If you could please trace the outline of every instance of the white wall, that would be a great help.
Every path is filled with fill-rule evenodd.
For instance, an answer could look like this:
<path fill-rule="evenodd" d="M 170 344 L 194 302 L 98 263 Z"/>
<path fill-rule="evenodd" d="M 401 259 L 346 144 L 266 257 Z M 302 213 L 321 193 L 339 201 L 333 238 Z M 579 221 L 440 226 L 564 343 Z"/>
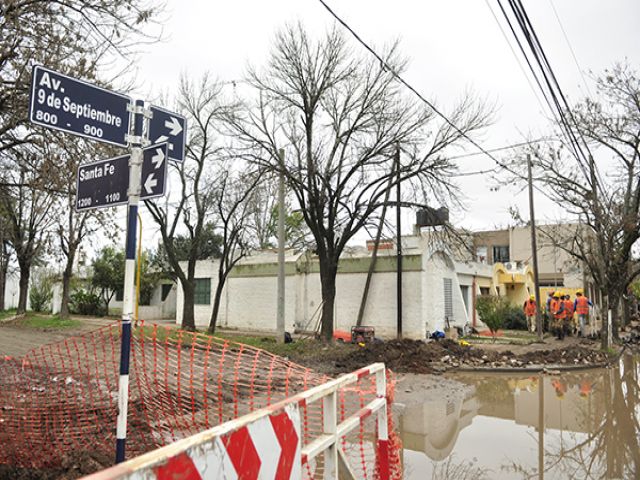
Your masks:
<path fill-rule="evenodd" d="M 6 281 L 5 294 L 5 308 L 8 309 L 17 308 L 19 297 L 19 275 L 15 273 L 8 273 Z"/>
<path fill-rule="evenodd" d="M 403 335 L 408 338 L 424 339 L 427 331 L 444 330 L 444 277 L 452 280 L 453 326 L 463 326 L 470 321 L 472 276 L 458 276 L 455 264 L 446 253 L 440 251 L 430 256 L 422 255 L 422 271 L 405 271 L 403 277 Z M 277 297 L 277 276 L 271 274 L 260 276 L 232 276 L 228 278 L 223 293 L 218 320 L 218 326 L 242 330 L 273 332 L 276 327 Z M 287 264 L 289 273 L 285 280 L 285 327 L 288 332 L 298 329 L 314 330 L 320 318 L 321 288 L 319 273 L 292 273 L 290 267 L 298 258 L 289 258 Z M 397 314 L 396 305 L 396 272 L 381 272 L 373 275 L 366 308 L 364 324 L 375 328 L 377 336 L 390 338 L 396 335 Z M 349 331 L 356 322 L 366 278 L 366 272 L 339 273 L 336 280 L 335 328 Z M 209 324 L 217 282 L 217 260 L 197 262 L 195 278 L 211 278 L 211 303 L 207 305 L 194 305 L 196 328 L 206 328 Z M 182 289 L 177 287 L 176 323 L 181 324 L 184 299 Z M 459 282 L 469 286 L 469 307 L 465 308 Z"/>

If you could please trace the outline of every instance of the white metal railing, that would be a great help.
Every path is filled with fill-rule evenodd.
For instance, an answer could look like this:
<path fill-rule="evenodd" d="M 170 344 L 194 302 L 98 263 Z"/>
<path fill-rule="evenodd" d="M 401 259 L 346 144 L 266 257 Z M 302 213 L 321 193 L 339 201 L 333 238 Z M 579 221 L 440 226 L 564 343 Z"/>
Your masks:
<path fill-rule="evenodd" d="M 271 453 L 253 464 L 245 464 L 244 468 L 258 468 L 261 480 L 276 478 L 301 479 L 302 465 L 324 453 L 324 480 L 330 480 L 347 477 L 355 478 L 344 453 L 339 446 L 339 440 L 357 427 L 368 416 L 375 414 L 377 421 L 377 436 L 376 455 L 380 480 L 390 479 L 386 385 L 386 371 L 383 363 L 375 363 L 295 395 L 271 406 L 258 410 L 205 431 L 150 452 L 85 478 L 87 480 L 114 480 L 153 479 L 176 473 L 184 477 L 186 465 L 203 478 L 241 478 L 238 463 L 228 460 L 234 453 L 229 446 L 234 442 L 225 442 L 231 436 L 241 432 L 254 443 L 257 451 L 266 451 Z M 376 398 L 343 421 L 338 422 L 338 394 L 341 389 L 372 375 L 376 377 Z M 321 400 L 323 404 L 323 418 L 322 433 L 302 448 L 299 408 Z M 260 441 L 273 443 L 274 434 L 281 442 L 282 452 L 285 448 L 284 443 L 293 439 L 297 444 L 288 444 L 286 448 L 295 453 L 293 463 L 284 474 L 267 463 L 279 460 L 273 453 L 273 445 L 261 445 Z M 285 422 L 290 422 L 297 435 L 279 436 L 272 418 L 286 416 Z M 273 431 L 267 437 L 258 433 L 272 427 Z"/>

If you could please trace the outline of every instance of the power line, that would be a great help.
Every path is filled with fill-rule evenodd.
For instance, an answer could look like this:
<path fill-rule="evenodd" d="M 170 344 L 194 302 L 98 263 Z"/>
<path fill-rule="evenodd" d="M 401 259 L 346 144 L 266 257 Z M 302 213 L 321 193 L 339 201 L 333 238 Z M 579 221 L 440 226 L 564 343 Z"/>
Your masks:
<path fill-rule="evenodd" d="M 588 83 L 581 68 L 577 59 L 577 57 L 565 30 L 561 21 L 558 13 L 553 2 L 553 0 L 549 0 L 549 2 L 562 32 L 566 42 L 569 48 L 574 61 L 589 96 L 592 96 Z"/>
<path fill-rule="evenodd" d="M 490 152 L 485 149 L 466 133 L 462 130 L 432 103 L 428 100 L 410 84 L 370 46 L 338 15 L 334 12 L 324 0 L 318 0 L 322 5 L 333 17 L 337 21 L 367 50 L 376 58 L 385 69 L 391 73 L 395 79 L 408 89 L 415 95 L 458 133 L 466 139 L 482 153 L 487 156 L 499 166 L 517 176 L 521 176 L 517 172 L 513 171 L 510 167 L 497 159 Z"/>
<path fill-rule="evenodd" d="M 517 62 L 520 69 L 527 82 L 535 97 L 542 110 L 544 110 L 544 107 L 540 98 L 537 91 L 533 85 L 529 76 L 524 68 L 521 61 L 511 43 L 508 39 L 507 35 L 498 18 L 493 10 L 490 5 L 489 0 L 485 0 L 485 4 L 486 4 L 501 32 L 509 48 Z"/>
<path fill-rule="evenodd" d="M 528 45 L 543 78 L 554 107 L 549 102 L 553 115 L 560 126 L 561 130 L 568 140 L 568 144 L 584 175 L 588 177 L 587 170 L 591 157 L 589 146 L 577 124 L 565 95 L 560 86 L 552 67 L 524 6 L 520 0 L 507 0 L 513 15 Z M 514 29 L 508 14 L 502 4 L 501 0 L 497 0 L 504 17 L 510 27 L 516 41 L 521 46 L 520 40 Z M 600 173 L 596 171 L 597 176 L 594 187 L 604 191 Z M 535 77 L 536 73 L 526 53 L 522 47 L 520 49 Z M 576 125 L 577 135 L 571 124 Z M 540 88 L 544 93 L 544 88 L 539 84 Z"/>

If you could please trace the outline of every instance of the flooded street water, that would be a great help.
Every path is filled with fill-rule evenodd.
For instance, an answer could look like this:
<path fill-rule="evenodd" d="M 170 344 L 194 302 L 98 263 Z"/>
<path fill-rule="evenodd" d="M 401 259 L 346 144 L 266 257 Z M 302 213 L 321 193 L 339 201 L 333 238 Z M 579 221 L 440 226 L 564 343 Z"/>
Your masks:
<path fill-rule="evenodd" d="M 445 395 L 438 395 L 438 382 L 422 396 L 423 401 L 408 403 L 399 419 L 404 448 L 405 479 L 585 479 L 589 478 L 640 479 L 640 390 L 639 386 L 640 356 L 623 355 L 616 368 L 586 370 L 556 375 L 527 375 L 466 373 L 448 377 L 460 383 Z M 453 383 L 443 379 L 441 383 Z"/>

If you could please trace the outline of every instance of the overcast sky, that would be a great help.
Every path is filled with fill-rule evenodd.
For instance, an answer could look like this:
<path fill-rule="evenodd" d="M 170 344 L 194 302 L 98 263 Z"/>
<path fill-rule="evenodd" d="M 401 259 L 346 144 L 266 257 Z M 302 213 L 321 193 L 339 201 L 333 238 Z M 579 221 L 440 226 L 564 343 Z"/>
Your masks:
<path fill-rule="evenodd" d="M 484 132 L 480 142 L 486 150 L 522 141 L 525 135 L 539 136 L 548 132 L 547 112 L 543 110 L 509 46 L 493 16 L 490 6 L 500 19 L 495 0 L 399 1 L 393 2 L 374 0 L 327 0 L 329 5 L 371 45 L 380 46 L 400 38 L 402 52 L 412 60 L 405 78 L 424 95 L 446 108 L 452 106 L 467 88 L 497 104 L 496 122 Z M 145 99 L 161 93 L 175 93 L 181 72 L 197 77 L 207 70 L 222 80 L 242 79 L 248 63 L 259 66 L 264 62 L 271 46 L 274 32 L 288 22 L 302 21 L 311 32 L 321 32 L 333 25 L 333 19 L 317 0 L 244 1 L 214 2 L 168 0 L 164 24 L 165 42 L 145 47 L 139 61 L 136 76 L 140 86 L 136 93 Z M 525 6 L 564 91 L 572 100 L 581 97 L 586 93 L 583 75 L 589 80 L 589 71 L 599 72 L 626 57 L 632 65 L 638 66 L 640 58 L 640 0 L 524 0 Z M 466 197 L 467 211 L 453 212 L 452 219 L 456 225 L 477 229 L 486 229 L 509 224 L 509 206 L 518 206 L 524 218 L 529 218 L 525 194 L 509 189 L 491 190 L 492 182 L 486 176 L 472 176 L 460 182 Z M 493 167 L 492 161 L 480 155 L 458 160 L 461 170 L 466 171 Z M 559 210 L 543 199 L 536 199 L 538 218 L 550 221 L 561 217 Z M 562 32 L 562 24 L 579 63 L 578 69 Z M 409 231 L 414 213 L 406 211 L 404 224 Z"/>

